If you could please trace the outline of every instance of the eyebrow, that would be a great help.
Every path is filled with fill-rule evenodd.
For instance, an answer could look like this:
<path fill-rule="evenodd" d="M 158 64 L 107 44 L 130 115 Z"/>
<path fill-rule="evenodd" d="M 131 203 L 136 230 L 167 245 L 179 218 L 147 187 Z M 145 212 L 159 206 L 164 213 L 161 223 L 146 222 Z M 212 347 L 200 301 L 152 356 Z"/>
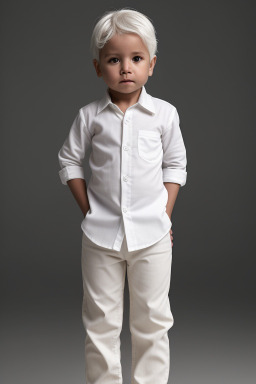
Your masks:
<path fill-rule="evenodd" d="M 118 53 L 108 53 L 110 54 L 105 54 L 104 57 L 113 56 L 117 56 L 120 54 Z M 133 55 L 140 54 L 144 54 L 144 52 L 140 51 L 135 51 L 137 52 L 132 52 Z"/>

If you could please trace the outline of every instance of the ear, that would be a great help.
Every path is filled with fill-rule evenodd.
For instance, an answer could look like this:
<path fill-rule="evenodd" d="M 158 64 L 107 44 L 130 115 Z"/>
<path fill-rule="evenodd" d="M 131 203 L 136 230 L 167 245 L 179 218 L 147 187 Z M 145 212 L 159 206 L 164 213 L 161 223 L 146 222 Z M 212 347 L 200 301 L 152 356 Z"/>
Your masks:
<path fill-rule="evenodd" d="M 94 66 L 98 77 L 101 77 L 102 75 L 99 62 L 95 59 L 93 59 L 93 64 Z"/>
<path fill-rule="evenodd" d="M 156 63 L 157 57 L 155 54 L 150 63 L 149 72 L 149 76 L 152 76 L 153 75 L 153 71 Z"/>

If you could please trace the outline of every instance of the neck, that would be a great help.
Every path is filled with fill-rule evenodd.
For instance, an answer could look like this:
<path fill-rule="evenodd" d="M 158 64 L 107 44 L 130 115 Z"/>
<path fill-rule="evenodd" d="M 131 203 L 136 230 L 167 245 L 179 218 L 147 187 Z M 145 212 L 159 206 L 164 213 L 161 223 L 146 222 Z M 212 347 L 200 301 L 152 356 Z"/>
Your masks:
<path fill-rule="evenodd" d="M 114 104 L 121 105 L 130 106 L 135 104 L 138 102 L 142 89 L 142 88 L 130 93 L 121 93 L 108 88 L 108 92 L 111 98 L 111 100 Z"/>

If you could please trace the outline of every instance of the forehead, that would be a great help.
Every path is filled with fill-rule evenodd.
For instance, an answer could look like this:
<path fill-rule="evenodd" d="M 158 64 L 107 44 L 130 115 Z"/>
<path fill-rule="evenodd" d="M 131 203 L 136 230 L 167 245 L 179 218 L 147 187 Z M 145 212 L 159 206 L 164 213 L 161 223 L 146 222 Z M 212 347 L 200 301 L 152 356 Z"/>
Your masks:
<path fill-rule="evenodd" d="M 133 52 L 138 54 L 139 52 L 144 54 L 148 53 L 148 50 L 146 46 L 142 40 L 140 36 L 134 33 L 125 33 L 123 34 L 117 34 L 112 37 L 104 46 L 100 51 L 101 55 L 105 56 L 108 54 L 112 53 L 112 54 L 116 53 L 123 54 L 121 53 Z"/>

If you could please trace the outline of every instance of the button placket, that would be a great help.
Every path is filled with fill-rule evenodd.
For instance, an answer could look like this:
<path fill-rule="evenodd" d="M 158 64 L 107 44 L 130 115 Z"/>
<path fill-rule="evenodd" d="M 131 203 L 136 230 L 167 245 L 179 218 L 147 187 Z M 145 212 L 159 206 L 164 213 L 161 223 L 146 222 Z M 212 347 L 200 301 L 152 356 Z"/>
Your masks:
<path fill-rule="evenodd" d="M 131 157 L 129 151 L 130 151 L 131 135 L 132 135 L 130 122 L 131 120 L 131 115 L 132 111 L 127 110 L 125 114 L 124 113 L 123 124 L 122 146 L 123 150 L 122 152 L 121 169 L 121 176 L 122 174 L 121 183 L 121 196 L 122 212 L 127 213 L 129 209 L 130 205 L 130 195 L 131 195 L 129 179 L 130 175 L 129 173 Z"/>

